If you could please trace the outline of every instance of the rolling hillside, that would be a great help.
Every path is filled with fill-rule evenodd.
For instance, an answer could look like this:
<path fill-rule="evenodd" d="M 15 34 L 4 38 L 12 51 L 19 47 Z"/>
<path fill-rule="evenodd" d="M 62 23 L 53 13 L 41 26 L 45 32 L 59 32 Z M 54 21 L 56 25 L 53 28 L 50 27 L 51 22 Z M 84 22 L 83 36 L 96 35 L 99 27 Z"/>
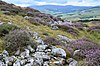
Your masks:
<path fill-rule="evenodd" d="M 41 13 L 40 11 L 27 7 L 23 7 L 17 6 L 13 4 L 10 4 L 0 0 L 0 66 L 71 66 L 73 62 L 74 64 L 72 65 L 79 66 L 100 66 L 99 62 L 100 60 L 100 59 L 98 59 L 100 56 L 100 22 L 89 22 L 85 23 L 81 22 L 67 22 L 61 19 L 56 17 L 49 14 Z"/>
<path fill-rule="evenodd" d="M 75 21 L 80 20 L 85 20 L 96 19 L 100 19 L 100 6 L 99 8 L 97 7 L 93 7 L 95 8 L 86 9 L 88 10 L 77 11 L 65 14 L 59 14 L 61 15 L 56 14 L 56 16 L 61 17 L 63 19 Z"/>
<path fill-rule="evenodd" d="M 56 13 L 60 12 L 61 13 L 67 13 L 77 11 L 81 11 L 82 10 L 92 8 L 90 6 L 86 7 L 88 6 L 75 6 L 69 5 L 65 6 L 53 5 L 45 5 L 41 6 L 29 6 L 31 7 L 39 10 L 43 12 L 50 11 L 52 11 Z"/>
<path fill-rule="evenodd" d="M 70 6 L 72 5 L 66 6 L 59 6 L 49 5 L 46 5 L 42 6 L 33 6 L 33 8 L 37 9 L 45 13 L 50 14 L 54 16 L 59 17 L 65 20 L 74 21 L 82 20 L 85 19 L 83 20 L 94 19 L 100 19 L 100 6 L 93 7 L 89 7 L 88 5 L 88 7 L 80 6 Z"/>

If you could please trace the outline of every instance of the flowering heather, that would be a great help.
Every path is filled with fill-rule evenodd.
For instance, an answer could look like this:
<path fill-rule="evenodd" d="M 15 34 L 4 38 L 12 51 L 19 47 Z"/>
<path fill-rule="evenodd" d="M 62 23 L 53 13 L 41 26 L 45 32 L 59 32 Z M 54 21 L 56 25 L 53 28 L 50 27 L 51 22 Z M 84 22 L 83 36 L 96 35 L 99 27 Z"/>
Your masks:
<path fill-rule="evenodd" d="M 94 49 L 87 51 L 86 57 L 86 61 L 87 60 L 89 64 L 87 65 L 92 66 L 100 66 L 100 50 L 97 49 L 93 50 Z"/>
<path fill-rule="evenodd" d="M 89 31 L 100 32 L 100 25 L 96 25 L 98 26 L 93 26 L 88 29 Z"/>
<path fill-rule="evenodd" d="M 31 37 L 28 31 L 20 29 L 19 29 L 12 31 L 7 35 L 4 37 L 5 41 L 4 45 L 6 49 L 9 53 L 11 53 L 15 51 L 17 51 L 17 49 L 21 49 L 26 46 L 30 44 L 30 45 L 33 44 L 33 40 L 32 42 Z"/>
<path fill-rule="evenodd" d="M 72 47 L 75 49 L 79 49 L 80 50 L 79 55 L 81 58 L 82 56 L 86 58 L 86 62 L 87 61 L 89 66 L 100 66 L 100 44 L 97 44 L 90 40 L 83 38 L 72 42 Z"/>
<path fill-rule="evenodd" d="M 52 37 L 46 37 L 44 40 L 45 45 L 46 44 L 53 45 L 61 45 L 63 43 L 61 42 L 56 39 Z"/>
<path fill-rule="evenodd" d="M 75 36 L 79 35 L 79 31 L 73 28 L 72 26 L 66 24 L 64 25 L 57 25 L 59 28 L 65 31 L 66 31 L 71 34 Z"/>
<path fill-rule="evenodd" d="M 97 44 L 92 41 L 85 38 L 81 38 L 83 39 L 79 39 L 71 42 L 72 47 L 76 49 L 92 49 L 95 48 L 93 49 L 100 48 L 100 44 L 98 47 L 98 44 Z"/>

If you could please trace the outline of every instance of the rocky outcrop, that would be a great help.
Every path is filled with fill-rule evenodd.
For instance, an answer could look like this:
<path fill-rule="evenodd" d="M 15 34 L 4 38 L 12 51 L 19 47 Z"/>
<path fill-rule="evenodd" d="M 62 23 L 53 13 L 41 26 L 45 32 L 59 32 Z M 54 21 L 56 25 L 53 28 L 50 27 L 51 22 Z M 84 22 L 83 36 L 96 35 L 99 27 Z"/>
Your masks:
<path fill-rule="evenodd" d="M 1 55 L 0 53 L 0 64 L 1 66 L 6 65 L 21 66 L 49 66 L 50 62 L 52 58 L 57 58 L 58 57 L 61 59 L 57 61 L 52 62 L 55 64 L 58 64 L 62 65 L 66 62 L 65 61 L 66 54 L 64 50 L 60 48 L 55 48 L 57 47 L 49 49 L 48 48 L 47 49 L 48 45 L 38 45 L 36 50 L 35 51 L 35 52 L 30 51 L 32 50 L 26 49 L 22 52 L 21 51 L 19 55 L 19 50 L 16 52 L 14 56 L 9 56 L 9 55 L 8 53 L 5 49 Z M 28 48 L 30 47 L 29 45 Z"/>
<path fill-rule="evenodd" d="M 0 54 L 0 66 L 5 66 L 3 65 L 10 66 L 50 66 L 50 64 L 53 64 L 51 63 L 58 65 L 59 66 L 63 66 L 65 63 L 66 58 L 66 54 L 65 50 L 61 48 L 57 48 L 56 46 L 51 46 L 53 45 L 49 46 L 47 43 L 46 45 L 42 39 L 40 40 L 44 43 L 39 42 L 41 43 L 37 42 L 37 44 L 36 48 L 32 48 L 31 44 L 30 46 L 29 44 L 26 48 L 25 47 L 23 51 L 21 50 L 17 50 L 14 55 L 10 56 L 9 57 L 9 53 L 5 50 Z M 35 36 L 34 40 L 37 40 L 41 37 L 36 37 L 38 36 L 37 33 L 34 33 L 37 35 L 33 35 Z M 53 63 L 52 61 L 53 59 Z"/>

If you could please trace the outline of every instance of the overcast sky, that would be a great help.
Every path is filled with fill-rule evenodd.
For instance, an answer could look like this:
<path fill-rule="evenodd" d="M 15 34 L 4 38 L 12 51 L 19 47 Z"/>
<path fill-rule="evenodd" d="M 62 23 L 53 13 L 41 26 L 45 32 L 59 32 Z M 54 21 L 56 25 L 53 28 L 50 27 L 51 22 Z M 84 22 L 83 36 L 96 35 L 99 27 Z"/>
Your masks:
<path fill-rule="evenodd" d="M 27 6 L 40 5 L 63 5 L 61 6 L 69 5 L 82 6 L 100 6 L 100 0 L 4 0 L 2 1 L 6 1 L 6 2 L 15 4 L 19 6 L 27 7 Z"/>

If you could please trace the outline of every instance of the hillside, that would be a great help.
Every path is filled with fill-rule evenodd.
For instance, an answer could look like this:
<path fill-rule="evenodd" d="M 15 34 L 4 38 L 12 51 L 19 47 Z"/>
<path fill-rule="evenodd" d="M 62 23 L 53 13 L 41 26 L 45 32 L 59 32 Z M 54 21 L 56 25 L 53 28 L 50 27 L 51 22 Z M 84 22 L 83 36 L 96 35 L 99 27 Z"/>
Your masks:
<path fill-rule="evenodd" d="M 3 1 L 0 1 L 0 66 L 8 65 L 9 66 L 66 66 L 70 65 L 69 66 L 73 63 L 75 65 L 82 66 L 99 66 L 99 63 L 100 59 L 97 58 L 99 58 L 100 48 L 100 22 L 91 22 L 87 23 L 77 22 L 72 23 L 70 22 L 63 22 L 65 21 L 61 19 L 53 16 L 49 14 L 42 13 L 39 11 L 31 8 L 27 8 L 14 5 L 15 4 L 10 4 Z"/>
<path fill-rule="evenodd" d="M 57 13 L 59 12 L 60 13 L 65 13 L 63 14 L 76 11 L 81 11 L 82 10 L 91 8 L 92 7 L 80 6 L 75 6 L 69 5 L 65 6 L 53 5 L 45 5 L 41 6 L 29 6 L 33 8 L 34 8 L 43 12 L 50 11 Z"/>
<path fill-rule="evenodd" d="M 83 20 L 96 19 L 100 19 L 100 12 L 99 14 L 100 10 L 100 7 L 93 7 L 95 8 L 86 9 L 88 10 L 77 11 L 65 14 L 57 15 L 56 13 L 56 16 L 63 18 L 63 19 L 75 21 L 79 20 Z"/>
<path fill-rule="evenodd" d="M 0 9 L 4 13 L 8 15 L 19 15 L 25 17 L 25 16 L 31 16 L 29 18 L 32 18 L 30 19 L 33 23 L 37 22 L 37 19 L 38 19 L 38 22 L 44 23 L 45 22 L 45 24 L 48 24 L 48 23 L 46 23 L 46 22 L 50 22 L 50 21 L 61 21 L 61 19 L 60 18 L 57 18 L 50 15 L 48 14 L 41 13 L 40 11 L 30 8 L 29 7 L 25 8 L 23 7 L 22 9 L 21 7 L 17 6 L 14 5 L 14 4 L 7 4 L 6 2 L 0 2 Z M 28 17 L 27 17 L 28 18 Z M 34 18 L 33 18 L 34 17 Z"/>
<path fill-rule="evenodd" d="M 94 19 L 100 19 L 100 12 L 99 14 L 100 10 L 100 6 L 92 7 L 78 6 L 70 6 L 72 5 L 66 6 L 61 6 L 49 5 L 45 5 L 43 6 L 33 6 L 33 8 L 37 9 L 45 13 L 50 14 L 54 16 L 59 17 L 65 20 L 67 20 L 71 21 L 69 20 L 74 21 L 82 20 L 85 19 L 83 20 Z"/>

